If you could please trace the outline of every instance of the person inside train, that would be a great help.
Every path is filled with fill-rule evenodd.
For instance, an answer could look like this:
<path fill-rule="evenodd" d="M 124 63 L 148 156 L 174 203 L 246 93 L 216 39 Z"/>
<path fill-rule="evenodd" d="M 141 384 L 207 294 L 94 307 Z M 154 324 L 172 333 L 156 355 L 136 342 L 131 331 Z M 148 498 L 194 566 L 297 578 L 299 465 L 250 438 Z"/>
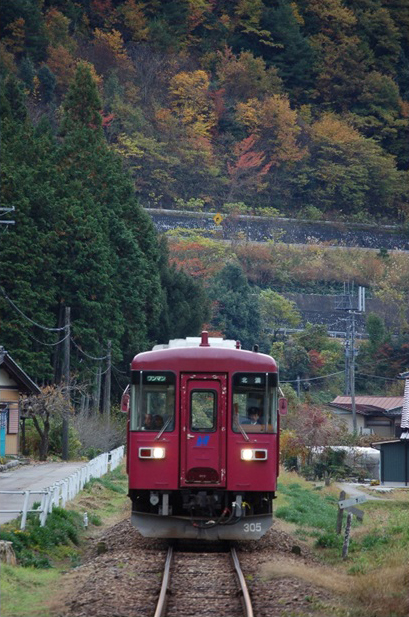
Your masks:
<path fill-rule="evenodd" d="M 150 414 L 146 414 L 143 426 L 143 430 L 153 430 L 154 428 L 152 420 L 152 415 Z"/>
<path fill-rule="evenodd" d="M 248 416 L 246 420 L 242 421 L 243 424 L 260 425 L 262 424 L 260 411 L 259 408 L 255 407 L 250 407 L 247 412 L 247 416 Z"/>
<path fill-rule="evenodd" d="M 164 421 L 162 416 L 158 414 L 157 414 L 153 416 L 152 429 L 159 430 L 163 427 Z"/>

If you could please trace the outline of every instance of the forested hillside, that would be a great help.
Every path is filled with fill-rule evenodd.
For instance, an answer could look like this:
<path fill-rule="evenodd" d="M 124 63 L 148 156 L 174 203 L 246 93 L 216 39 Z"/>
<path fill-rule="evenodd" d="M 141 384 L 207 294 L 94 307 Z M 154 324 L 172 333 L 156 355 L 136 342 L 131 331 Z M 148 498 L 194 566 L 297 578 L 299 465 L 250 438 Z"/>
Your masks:
<path fill-rule="evenodd" d="M 66 307 L 71 307 L 74 375 L 93 381 L 97 358 L 105 357 L 108 339 L 112 341 L 114 364 L 125 373 L 130 356 L 158 341 L 195 334 L 209 317 L 209 302 L 201 284 L 170 260 L 165 239 L 159 240 L 143 207 L 237 211 L 341 220 L 398 222 L 408 225 L 408 96 L 409 0 L 183 0 L 138 2 L 134 0 L 2 0 L 0 58 L 2 73 L 3 206 L 12 208 L 15 224 L 1 229 L 1 342 L 36 380 L 58 379 L 61 373 L 61 345 Z M 213 302 L 213 328 L 228 336 L 236 336 L 229 326 L 230 314 L 241 321 L 241 336 L 249 347 L 257 335 L 258 309 L 245 277 L 233 266 L 215 279 L 208 294 Z M 224 306 L 219 301 L 226 287 Z"/>
<path fill-rule="evenodd" d="M 199 208 L 216 211 L 233 202 L 256 212 L 270 207 L 284 214 L 335 218 L 407 220 L 409 2 L 405 0 L 209 0 L 135 1 L 103 0 L 4 0 L 2 25 L 2 66 L 25 85 L 29 115 L 36 126 L 45 114 L 54 131 L 61 121 L 62 104 L 79 61 L 85 62 L 92 72 L 101 98 L 101 121 L 112 150 L 120 153 L 131 171 L 137 196 L 144 207 Z"/>

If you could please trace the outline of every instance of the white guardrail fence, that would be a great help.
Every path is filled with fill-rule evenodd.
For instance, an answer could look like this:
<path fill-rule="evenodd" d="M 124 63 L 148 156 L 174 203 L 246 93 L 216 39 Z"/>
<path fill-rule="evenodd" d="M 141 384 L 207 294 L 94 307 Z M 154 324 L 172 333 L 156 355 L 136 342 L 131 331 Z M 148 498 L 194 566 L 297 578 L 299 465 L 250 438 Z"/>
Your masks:
<path fill-rule="evenodd" d="M 92 478 L 99 478 L 119 465 L 123 459 L 125 446 L 121 446 L 111 451 L 100 454 L 68 477 L 55 483 L 43 490 L 11 491 L 0 491 L 0 494 L 12 494 L 16 495 L 20 494 L 24 496 L 23 508 L 16 510 L 0 510 L 0 512 L 5 514 L 14 513 L 22 516 L 20 529 L 24 531 L 28 512 L 34 512 L 40 515 L 40 524 L 44 527 L 48 514 L 52 512 L 53 508 L 58 506 L 65 507 L 66 502 L 72 499 L 83 489 L 85 484 Z M 32 501 L 32 495 L 41 495 L 41 503 L 39 507 L 35 509 L 30 509 L 29 505 Z"/>

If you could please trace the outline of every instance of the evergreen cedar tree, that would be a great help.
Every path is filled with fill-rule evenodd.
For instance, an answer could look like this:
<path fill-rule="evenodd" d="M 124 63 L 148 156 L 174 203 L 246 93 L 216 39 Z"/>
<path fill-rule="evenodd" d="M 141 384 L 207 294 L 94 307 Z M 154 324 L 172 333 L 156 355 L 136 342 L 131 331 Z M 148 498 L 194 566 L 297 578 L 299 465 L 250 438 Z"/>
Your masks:
<path fill-rule="evenodd" d="M 72 335 L 77 345 L 96 357 L 103 355 L 107 340 L 112 339 L 114 362 L 125 370 L 132 355 L 147 348 L 156 340 L 166 340 L 175 330 L 181 309 L 185 316 L 184 327 L 198 331 L 208 314 L 201 286 L 185 274 L 176 272 L 169 264 L 165 244 L 160 247 L 150 219 L 135 200 L 132 183 L 119 158 L 108 148 L 101 126 L 101 102 L 89 69 L 80 63 L 64 103 L 60 135 L 55 135 L 45 119 L 35 129 L 27 115 L 22 89 L 14 77 L 10 76 L 4 81 L 1 100 L 3 121 L 3 193 L 9 206 L 15 206 L 15 224 L 7 230 L 7 242 L 1 242 L 0 252 L 2 265 L 1 285 L 17 305 L 36 322 L 51 327 L 64 325 L 64 307 L 71 306 Z M 13 349 L 13 354 L 32 377 L 38 380 L 53 379 L 61 368 L 55 356 L 34 339 L 50 344 L 57 341 L 56 335 L 41 331 L 18 314 L 1 298 L 3 346 Z M 82 370 L 81 355 L 72 352 L 72 369 L 87 380 L 96 372 L 95 365 Z"/>

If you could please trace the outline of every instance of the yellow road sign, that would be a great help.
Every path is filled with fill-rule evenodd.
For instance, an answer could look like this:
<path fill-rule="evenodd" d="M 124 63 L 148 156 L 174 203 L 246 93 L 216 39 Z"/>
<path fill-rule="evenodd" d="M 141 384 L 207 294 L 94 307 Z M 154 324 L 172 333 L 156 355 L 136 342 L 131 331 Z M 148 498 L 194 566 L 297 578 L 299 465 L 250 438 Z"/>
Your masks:
<path fill-rule="evenodd" d="M 220 213 L 217 213 L 213 218 L 214 222 L 218 225 L 222 222 L 223 218 Z"/>

